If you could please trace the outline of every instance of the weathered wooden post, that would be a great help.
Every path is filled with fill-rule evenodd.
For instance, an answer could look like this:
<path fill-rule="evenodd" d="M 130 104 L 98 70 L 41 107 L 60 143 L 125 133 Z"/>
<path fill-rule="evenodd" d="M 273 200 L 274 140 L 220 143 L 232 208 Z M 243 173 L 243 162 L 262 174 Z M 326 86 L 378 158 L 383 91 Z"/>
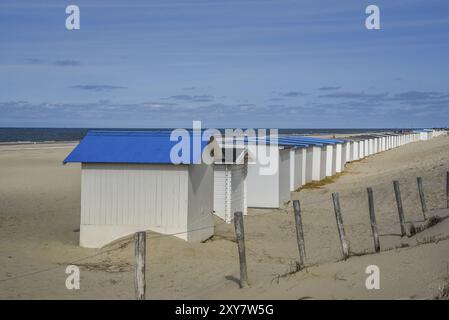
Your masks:
<path fill-rule="evenodd" d="M 447 204 L 447 208 L 449 208 L 449 172 L 447 172 L 446 190 Z"/>
<path fill-rule="evenodd" d="M 135 235 L 135 262 L 134 275 L 135 295 L 137 300 L 145 300 L 145 292 L 146 288 L 145 275 L 145 263 L 146 241 L 146 232 L 136 232 Z"/>
<path fill-rule="evenodd" d="M 421 177 L 417 177 L 417 181 L 418 189 L 419 194 L 422 208 L 423 216 L 426 221 L 427 218 L 427 209 L 425 197 L 423 187 L 422 179 Z"/>
<path fill-rule="evenodd" d="M 397 205 L 398 210 L 399 218 L 401 229 L 401 236 L 405 236 L 407 234 L 405 220 L 403 208 L 402 203 L 401 195 L 400 191 L 399 182 L 395 180 L 394 182 L 393 180 L 394 189 Z"/>
<path fill-rule="evenodd" d="M 373 191 L 371 187 L 368 187 L 367 190 L 368 195 L 369 213 L 372 232 L 374 243 L 375 252 L 380 252 L 380 244 L 379 240 L 377 224 L 375 214 L 374 204 Z"/>
<path fill-rule="evenodd" d="M 234 212 L 234 219 L 236 238 L 238 246 L 239 255 L 240 269 L 240 287 L 243 288 L 248 287 L 247 266 L 246 261 L 246 257 L 244 237 L 244 233 L 243 216 L 242 212 Z"/>
<path fill-rule="evenodd" d="M 294 212 L 296 228 L 296 233 L 298 246 L 299 254 L 299 269 L 302 269 L 305 265 L 305 246 L 303 228 L 302 224 L 301 211 L 300 204 L 299 200 L 294 200 L 293 203 Z"/>
<path fill-rule="evenodd" d="M 346 260 L 349 256 L 349 246 L 347 242 L 344 227 L 342 218 L 340 205 L 339 200 L 339 194 L 337 193 L 332 193 L 333 204 L 336 217 L 336 221 L 339 235 L 342 249 L 343 257 Z"/>

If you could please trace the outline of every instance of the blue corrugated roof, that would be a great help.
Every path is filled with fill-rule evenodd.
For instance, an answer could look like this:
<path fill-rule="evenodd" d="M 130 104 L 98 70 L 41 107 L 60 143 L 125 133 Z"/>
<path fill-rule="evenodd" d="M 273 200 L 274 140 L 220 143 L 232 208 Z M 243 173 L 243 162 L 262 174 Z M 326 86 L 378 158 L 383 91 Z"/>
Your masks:
<path fill-rule="evenodd" d="M 319 144 L 323 145 L 324 144 L 333 144 L 342 143 L 345 141 L 338 139 L 331 139 L 314 137 L 310 137 L 293 135 L 289 135 L 287 136 L 282 136 L 282 137 L 304 143 L 315 144 L 313 145 Z"/>
<path fill-rule="evenodd" d="M 272 139 L 268 136 L 269 137 L 248 137 L 244 139 L 245 143 L 254 143 L 258 144 L 275 145 L 286 147 L 295 147 L 300 148 L 309 147 L 310 144 L 308 143 L 296 141 L 281 137 L 279 137 L 276 139 Z"/>
<path fill-rule="evenodd" d="M 85 137 L 63 162 L 64 163 L 127 163 L 142 164 L 146 163 L 151 164 L 171 164 L 170 154 L 172 147 L 180 141 L 170 141 L 170 135 L 171 131 L 89 131 Z M 189 131 L 190 158 L 190 162 L 184 164 L 198 163 L 201 159 L 201 155 L 194 155 L 193 148 L 193 134 Z M 201 153 L 209 142 L 201 141 Z M 199 141 L 201 137 L 196 136 Z"/>

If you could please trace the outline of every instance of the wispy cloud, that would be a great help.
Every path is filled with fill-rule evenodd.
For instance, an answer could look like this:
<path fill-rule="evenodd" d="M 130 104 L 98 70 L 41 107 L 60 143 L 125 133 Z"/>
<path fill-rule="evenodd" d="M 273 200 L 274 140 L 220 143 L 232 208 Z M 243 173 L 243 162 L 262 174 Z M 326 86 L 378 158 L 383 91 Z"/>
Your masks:
<path fill-rule="evenodd" d="M 120 89 L 124 89 L 128 88 L 123 86 L 105 85 L 73 85 L 75 86 L 71 86 L 71 88 L 89 91 L 110 91 Z"/>
<path fill-rule="evenodd" d="M 305 96 L 306 94 L 302 92 L 298 91 L 287 91 L 289 92 L 282 93 L 280 94 L 284 97 L 288 97 L 289 98 L 294 97 Z"/>
<path fill-rule="evenodd" d="M 74 60 L 59 60 L 54 62 L 53 61 L 53 65 L 57 66 L 66 67 L 79 66 L 81 65 L 80 61 Z"/>
<path fill-rule="evenodd" d="M 338 90 L 342 87 L 338 86 L 323 86 L 319 88 L 318 89 L 318 90 L 323 91 L 329 91 Z"/>
<path fill-rule="evenodd" d="M 393 99 L 398 100 L 403 100 L 407 101 L 414 100 L 424 100 L 444 98 L 446 95 L 444 93 L 431 91 L 430 92 L 420 91 L 408 91 L 406 92 L 398 93 L 393 96 Z"/>
<path fill-rule="evenodd" d="M 376 93 L 372 94 L 363 92 L 334 92 L 336 93 L 331 93 L 323 95 L 318 96 L 324 98 L 329 98 L 348 99 L 375 99 L 384 98 L 388 96 L 388 93 Z"/>
<path fill-rule="evenodd" d="M 29 64 L 38 65 L 56 66 L 59 67 L 71 67 L 80 66 L 81 62 L 77 60 L 69 59 L 65 59 L 53 61 L 46 61 L 39 58 L 29 58 L 24 60 Z"/>
<path fill-rule="evenodd" d="M 212 102 L 214 99 L 214 97 L 210 95 L 202 94 L 204 95 L 192 95 L 184 94 L 180 94 L 178 95 L 174 95 L 167 98 L 168 99 L 180 101 L 199 102 Z"/>

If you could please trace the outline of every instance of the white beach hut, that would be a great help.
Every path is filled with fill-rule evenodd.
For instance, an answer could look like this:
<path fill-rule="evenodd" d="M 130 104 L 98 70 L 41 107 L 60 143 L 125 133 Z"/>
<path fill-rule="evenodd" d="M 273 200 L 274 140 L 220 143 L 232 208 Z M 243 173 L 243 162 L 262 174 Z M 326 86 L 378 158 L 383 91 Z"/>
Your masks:
<path fill-rule="evenodd" d="M 351 161 L 350 152 L 350 141 L 344 141 L 344 143 L 342 145 L 342 149 L 341 166 L 341 170 L 343 171 L 346 163 Z"/>
<path fill-rule="evenodd" d="M 270 169 L 259 161 L 248 163 L 247 178 L 247 207 L 279 208 L 282 204 L 290 199 L 290 151 L 291 147 L 286 147 L 276 144 L 256 144 L 257 154 L 263 153 L 269 156 L 277 167 Z"/>
<path fill-rule="evenodd" d="M 199 141 L 198 148 L 178 150 L 177 154 L 182 155 L 184 160 L 178 164 L 174 164 L 171 153 L 175 145 L 179 147 L 178 141 L 171 141 L 169 135 L 151 132 L 121 131 L 93 131 L 88 134 L 63 162 L 66 163 L 81 163 L 81 206 L 80 245 L 84 247 L 97 248 L 117 239 L 139 231 L 150 230 L 164 234 L 173 234 L 182 239 L 189 241 L 202 241 L 212 236 L 214 231 L 212 215 L 213 209 L 213 167 L 201 162 L 202 153 L 207 151 L 208 142 Z M 192 147 L 196 140 L 186 144 Z M 194 150 L 200 150 L 199 154 Z"/>
<path fill-rule="evenodd" d="M 351 142 L 351 151 L 352 157 L 351 155 L 352 161 L 360 160 L 359 159 L 359 142 L 355 140 Z"/>
<path fill-rule="evenodd" d="M 306 182 L 317 181 L 321 180 L 325 178 L 325 171 L 321 170 L 322 147 L 314 145 L 308 148 L 307 148 L 306 171 Z"/>
<path fill-rule="evenodd" d="M 364 145 L 364 140 L 362 139 L 363 140 L 359 140 L 359 158 L 362 159 L 365 157 L 365 153 L 364 150 L 365 152 Z"/>
<path fill-rule="evenodd" d="M 233 147 L 229 148 L 225 147 L 221 149 L 223 157 L 215 160 L 214 167 L 214 214 L 223 220 L 227 223 L 231 223 L 235 212 L 239 211 L 246 215 L 247 213 L 247 175 L 248 155 L 247 148 L 237 148 Z M 230 155 L 230 159 L 227 159 L 226 155 Z"/>
<path fill-rule="evenodd" d="M 290 191 L 294 191 L 306 184 L 306 169 L 307 151 L 307 147 L 301 147 L 299 148 L 292 148 L 290 151 Z"/>
<path fill-rule="evenodd" d="M 333 174 L 342 172 L 344 168 L 343 157 L 343 147 L 344 143 L 336 143 L 333 148 L 332 173 Z"/>
<path fill-rule="evenodd" d="M 333 146 L 331 145 L 324 145 L 321 151 L 321 166 L 320 170 L 324 175 L 324 177 L 333 175 L 332 169 L 333 167 Z"/>

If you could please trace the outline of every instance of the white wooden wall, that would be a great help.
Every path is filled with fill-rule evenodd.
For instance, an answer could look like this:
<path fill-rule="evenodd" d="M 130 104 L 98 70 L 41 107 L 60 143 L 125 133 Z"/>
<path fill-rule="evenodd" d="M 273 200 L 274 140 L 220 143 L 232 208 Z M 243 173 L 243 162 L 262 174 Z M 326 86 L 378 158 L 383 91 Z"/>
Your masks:
<path fill-rule="evenodd" d="M 246 199 L 246 175 L 247 177 L 246 169 L 246 165 L 240 164 L 242 165 L 232 165 L 231 168 L 231 209 L 229 213 L 229 221 L 233 220 L 233 213 L 240 210 L 243 214 L 247 214 Z"/>
<path fill-rule="evenodd" d="M 176 234 L 176 236 L 189 241 L 199 241 L 204 240 L 213 235 L 213 222 L 212 218 L 213 202 L 213 174 L 211 166 L 196 165 L 190 166 L 179 165 L 127 164 L 82 164 L 80 246 L 96 248 L 115 240 L 138 231 L 150 230 L 165 234 Z M 191 231 L 196 228 L 201 228 L 201 232 Z"/>
<path fill-rule="evenodd" d="M 239 211 L 243 212 L 243 214 L 247 214 L 247 201 L 246 196 L 247 189 L 246 185 L 247 175 L 246 164 L 237 165 L 235 164 L 214 164 L 214 210 L 216 215 L 228 223 L 232 221 L 234 212 Z"/>
<path fill-rule="evenodd" d="M 226 202 L 228 189 L 227 182 L 227 178 L 226 165 L 222 164 L 215 164 L 214 167 L 214 208 L 215 214 L 219 217 L 224 220 L 226 219 Z"/>
<path fill-rule="evenodd" d="M 187 202 L 188 172 L 186 166 L 163 165 L 104 164 L 82 164 L 81 222 L 85 225 L 132 225 L 156 227 L 162 231 L 175 230 L 185 227 L 187 219 Z"/>
<path fill-rule="evenodd" d="M 279 146 L 270 146 L 258 145 L 257 150 L 258 158 L 260 153 L 267 155 L 269 153 L 270 157 L 276 158 L 278 168 L 274 174 L 264 175 L 261 174 L 259 169 L 262 167 L 267 167 L 267 165 L 263 165 L 258 161 L 248 164 L 247 173 L 247 203 L 248 207 L 258 207 L 275 208 L 279 207 L 279 164 L 280 166 L 279 150 Z M 288 179 L 287 181 L 287 187 L 288 185 Z"/>

